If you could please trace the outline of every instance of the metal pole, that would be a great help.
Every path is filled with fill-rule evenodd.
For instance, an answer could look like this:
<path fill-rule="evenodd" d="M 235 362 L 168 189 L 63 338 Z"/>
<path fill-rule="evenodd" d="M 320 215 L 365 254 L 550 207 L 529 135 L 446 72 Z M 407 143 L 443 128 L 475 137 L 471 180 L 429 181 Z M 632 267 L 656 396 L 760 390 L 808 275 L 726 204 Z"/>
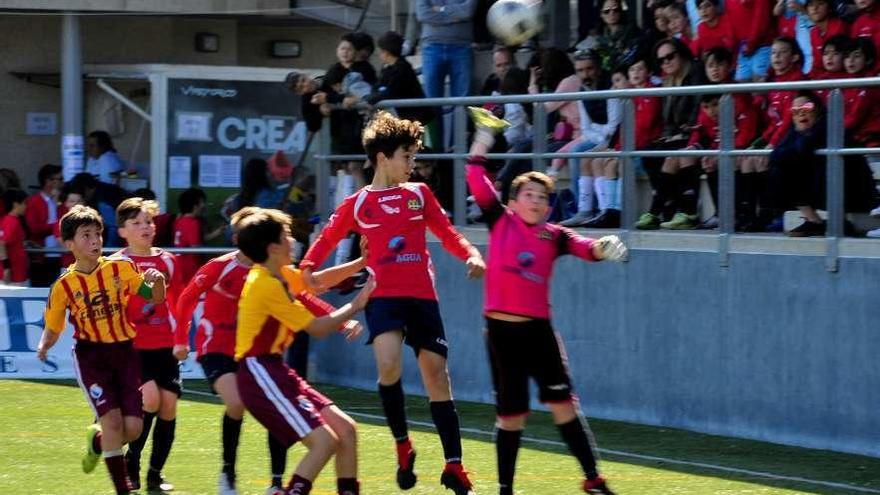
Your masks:
<path fill-rule="evenodd" d="M 547 7 L 549 18 L 548 24 L 550 36 L 549 44 L 550 46 L 564 50 L 568 48 L 570 43 L 570 15 L 569 0 L 551 0 L 547 2 Z"/>
<path fill-rule="evenodd" d="M 61 144 L 63 172 L 64 180 L 67 181 L 84 169 L 83 122 L 83 102 L 82 61 L 79 18 L 71 14 L 65 14 L 62 20 L 62 33 L 61 40 L 62 58 L 61 62 L 62 106 L 62 140 Z"/>
<path fill-rule="evenodd" d="M 844 134 L 843 119 L 844 106 L 842 93 L 841 89 L 835 89 L 830 92 L 827 125 L 827 148 L 829 153 L 827 157 L 826 176 L 827 244 L 826 268 L 830 271 L 834 272 L 838 270 L 838 241 L 844 234 L 844 180 L 843 157 L 835 152 L 843 147 Z"/>
<path fill-rule="evenodd" d="M 734 160 L 731 156 L 722 154 L 719 158 L 717 166 L 718 172 L 719 189 L 718 203 L 715 210 L 719 220 L 719 245 L 720 265 L 729 266 L 729 245 L 730 237 L 735 231 L 735 197 Z M 720 98 L 720 151 L 730 151 L 735 147 L 734 139 L 735 126 L 734 117 L 734 101 L 732 95 L 726 94 Z"/>
<path fill-rule="evenodd" d="M 547 114 L 543 103 L 537 103 L 533 105 L 533 140 L 532 153 L 542 153 L 546 152 L 547 138 Z M 536 170 L 542 171 L 546 170 L 547 164 L 545 159 L 537 159 L 532 158 Z"/>
<path fill-rule="evenodd" d="M 316 169 L 314 170 L 316 182 L 316 211 L 319 216 L 321 224 L 325 224 L 329 217 L 330 209 L 331 211 L 329 192 L 329 180 L 332 168 L 330 160 L 320 159 L 315 162 Z M 330 148 L 330 125 L 329 118 L 324 118 L 321 128 L 318 132 L 320 133 L 319 140 L 319 149 L 322 154 L 329 154 Z"/>
<path fill-rule="evenodd" d="M 637 209 L 637 196 L 635 161 L 629 156 L 624 156 L 621 161 L 622 178 L 623 182 L 622 189 L 623 193 L 622 208 L 622 229 L 627 235 L 636 221 Z M 635 106 L 632 98 L 624 98 L 623 103 L 623 118 L 621 124 L 621 146 L 623 151 L 633 151 L 635 147 Z"/>
<path fill-rule="evenodd" d="M 466 158 L 458 158 L 453 161 L 454 171 L 454 203 L 453 220 L 456 225 L 466 225 L 466 201 L 467 191 L 465 175 Z M 467 132 L 467 121 L 466 108 L 460 105 L 454 106 L 453 115 L 454 121 L 453 125 L 454 131 L 454 151 L 457 153 L 465 153 L 467 144 L 466 142 Z"/>
<path fill-rule="evenodd" d="M 398 5 L 398 0 L 390 0 L 389 3 L 390 30 L 393 31 L 399 32 Z"/>

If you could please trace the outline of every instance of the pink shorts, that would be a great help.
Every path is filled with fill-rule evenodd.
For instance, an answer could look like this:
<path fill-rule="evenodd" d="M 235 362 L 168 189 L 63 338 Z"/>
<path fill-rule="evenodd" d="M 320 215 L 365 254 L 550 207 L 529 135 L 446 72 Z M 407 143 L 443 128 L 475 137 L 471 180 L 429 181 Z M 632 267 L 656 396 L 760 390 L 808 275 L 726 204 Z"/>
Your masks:
<path fill-rule="evenodd" d="M 237 382 L 240 396 L 247 410 L 278 440 L 288 447 L 305 437 L 313 430 L 325 424 L 319 411 L 334 403 L 313 388 L 293 370 L 286 366 L 280 355 L 247 357 L 240 362 L 237 374 Z"/>

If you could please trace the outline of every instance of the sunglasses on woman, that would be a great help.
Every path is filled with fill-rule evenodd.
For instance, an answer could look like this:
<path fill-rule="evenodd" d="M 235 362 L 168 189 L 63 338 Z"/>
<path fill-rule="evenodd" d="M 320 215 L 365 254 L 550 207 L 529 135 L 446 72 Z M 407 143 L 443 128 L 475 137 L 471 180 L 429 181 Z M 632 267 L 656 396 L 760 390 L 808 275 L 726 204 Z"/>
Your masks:
<path fill-rule="evenodd" d="M 673 61 L 676 58 L 677 54 L 675 51 L 664 56 L 658 56 L 656 61 L 660 64 Z"/>
<path fill-rule="evenodd" d="M 603 9 L 601 12 L 602 14 L 607 15 L 614 13 L 618 14 L 622 12 L 622 8 L 609 8 L 607 9 Z"/>

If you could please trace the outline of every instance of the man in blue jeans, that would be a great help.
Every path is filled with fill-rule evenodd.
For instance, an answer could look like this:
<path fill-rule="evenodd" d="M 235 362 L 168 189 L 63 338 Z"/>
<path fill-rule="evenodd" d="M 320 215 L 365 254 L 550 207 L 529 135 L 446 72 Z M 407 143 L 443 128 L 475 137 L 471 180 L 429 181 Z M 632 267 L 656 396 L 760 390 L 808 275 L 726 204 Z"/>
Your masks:
<path fill-rule="evenodd" d="M 450 97 L 467 96 L 470 91 L 473 61 L 473 51 L 471 45 L 473 38 L 473 25 L 472 18 L 475 10 L 476 0 L 417 0 L 416 16 L 421 25 L 422 68 L 423 82 L 426 96 L 430 98 L 443 97 L 446 77 L 450 78 Z"/>

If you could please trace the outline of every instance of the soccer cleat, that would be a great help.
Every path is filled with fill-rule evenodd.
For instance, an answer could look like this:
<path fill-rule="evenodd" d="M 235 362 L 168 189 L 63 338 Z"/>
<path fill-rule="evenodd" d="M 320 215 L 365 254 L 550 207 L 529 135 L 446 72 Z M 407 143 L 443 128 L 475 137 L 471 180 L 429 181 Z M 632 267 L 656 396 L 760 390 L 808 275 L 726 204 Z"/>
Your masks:
<path fill-rule="evenodd" d="M 670 221 L 661 223 L 659 228 L 671 230 L 693 230 L 698 226 L 699 218 L 697 214 L 689 215 L 681 212 L 677 212 Z"/>
<path fill-rule="evenodd" d="M 604 495 L 616 495 L 611 489 L 607 487 L 606 481 L 600 476 L 591 480 L 588 479 L 584 481 L 583 485 L 583 489 L 585 493 L 591 494 Z"/>
<path fill-rule="evenodd" d="M 468 477 L 468 473 L 461 464 L 447 463 L 441 476 L 440 483 L 449 490 L 453 490 L 455 495 L 474 495 L 473 486 Z"/>
<path fill-rule="evenodd" d="M 583 226 L 587 228 L 603 229 L 610 228 L 620 228 L 620 211 L 616 209 L 605 209 L 598 215 L 587 222 Z"/>
<path fill-rule="evenodd" d="M 802 224 L 794 228 L 787 232 L 788 237 L 820 237 L 825 235 L 826 225 L 824 221 L 820 223 L 813 222 L 805 219 Z"/>
<path fill-rule="evenodd" d="M 660 226 L 661 221 L 659 217 L 649 212 L 646 212 L 640 216 L 639 220 L 635 223 L 634 227 L 639 230 L 657 230 Z"/>
<path fill-rule="evenodd" d="M 490 111 L 485 108 L 470 106 L 467 108 L 470 115 L 471 119 L 476 127 L 485 129 L 495 134 L 502 131 L 511 125 L 510 123 L 503 119 L 497 117 Z"/>
<path fill-rule="evenodd" d="M 147 475 L 147 493 L 160 493 L 169 492 L 174 490 L 174 485 L 168 482 L 162 477 L 160 473 L 151 469 Z"/>
<path fill-rule="evenodd" d="M 584 225 L 591 220 L 594 216 L 594 212 L 590 211 L 578 211 L 575 215 L 559 223 L 560 226 L 565 227 L 573 228 L 574 227 L 580 227 Z"/>
<path fill-rule="evenodd" d="M 870 216 L 875 217 L 880 217 L 880 206 L 878 206 L 870 211 Z"/>
<path fill-rule="evenodd" d="M 94 442 L 97 435 L 101 430 L 99 424 L 92 424 L 87 427 L 87 432 L 86 436 L 87 440 L 87 445 L 86 452 L 82 459 L 82 468 L 84 473 L 90 473 L 94 470 L 100 459 L 101 455 L 94 450 Z"/>
<path fill-rule="evenodd" d="M 880 228 L 879 228 L 868 231 L 866 234 L 866 237 L 871 238 L 880 238 Z"/>
<path fill-rule="evenodd" d="M 218 495 L 239 495 L 235 487 L 235 480 L 234 476 L 231 476 L 226 473 L 221 473 L 219 481 L 219 488 Z"/>
<path fill-rule="evenodd" d="M 285 495 L 285 492 L 286 493 L 284 489 L 276 486 L 271 486 L 266 490 L 265 495 Z"/>
<path fill-rule="evenodd" d="M 408 490 L 414 487 L 417 481 L 417 475 L 414 470 L 414 465 L 416 457 L 416 453 L 412 447 L 412 445 L 408 440 L 397 444 L 398 466 L 396 478 L 398 486 L 402 490 Z"/>

